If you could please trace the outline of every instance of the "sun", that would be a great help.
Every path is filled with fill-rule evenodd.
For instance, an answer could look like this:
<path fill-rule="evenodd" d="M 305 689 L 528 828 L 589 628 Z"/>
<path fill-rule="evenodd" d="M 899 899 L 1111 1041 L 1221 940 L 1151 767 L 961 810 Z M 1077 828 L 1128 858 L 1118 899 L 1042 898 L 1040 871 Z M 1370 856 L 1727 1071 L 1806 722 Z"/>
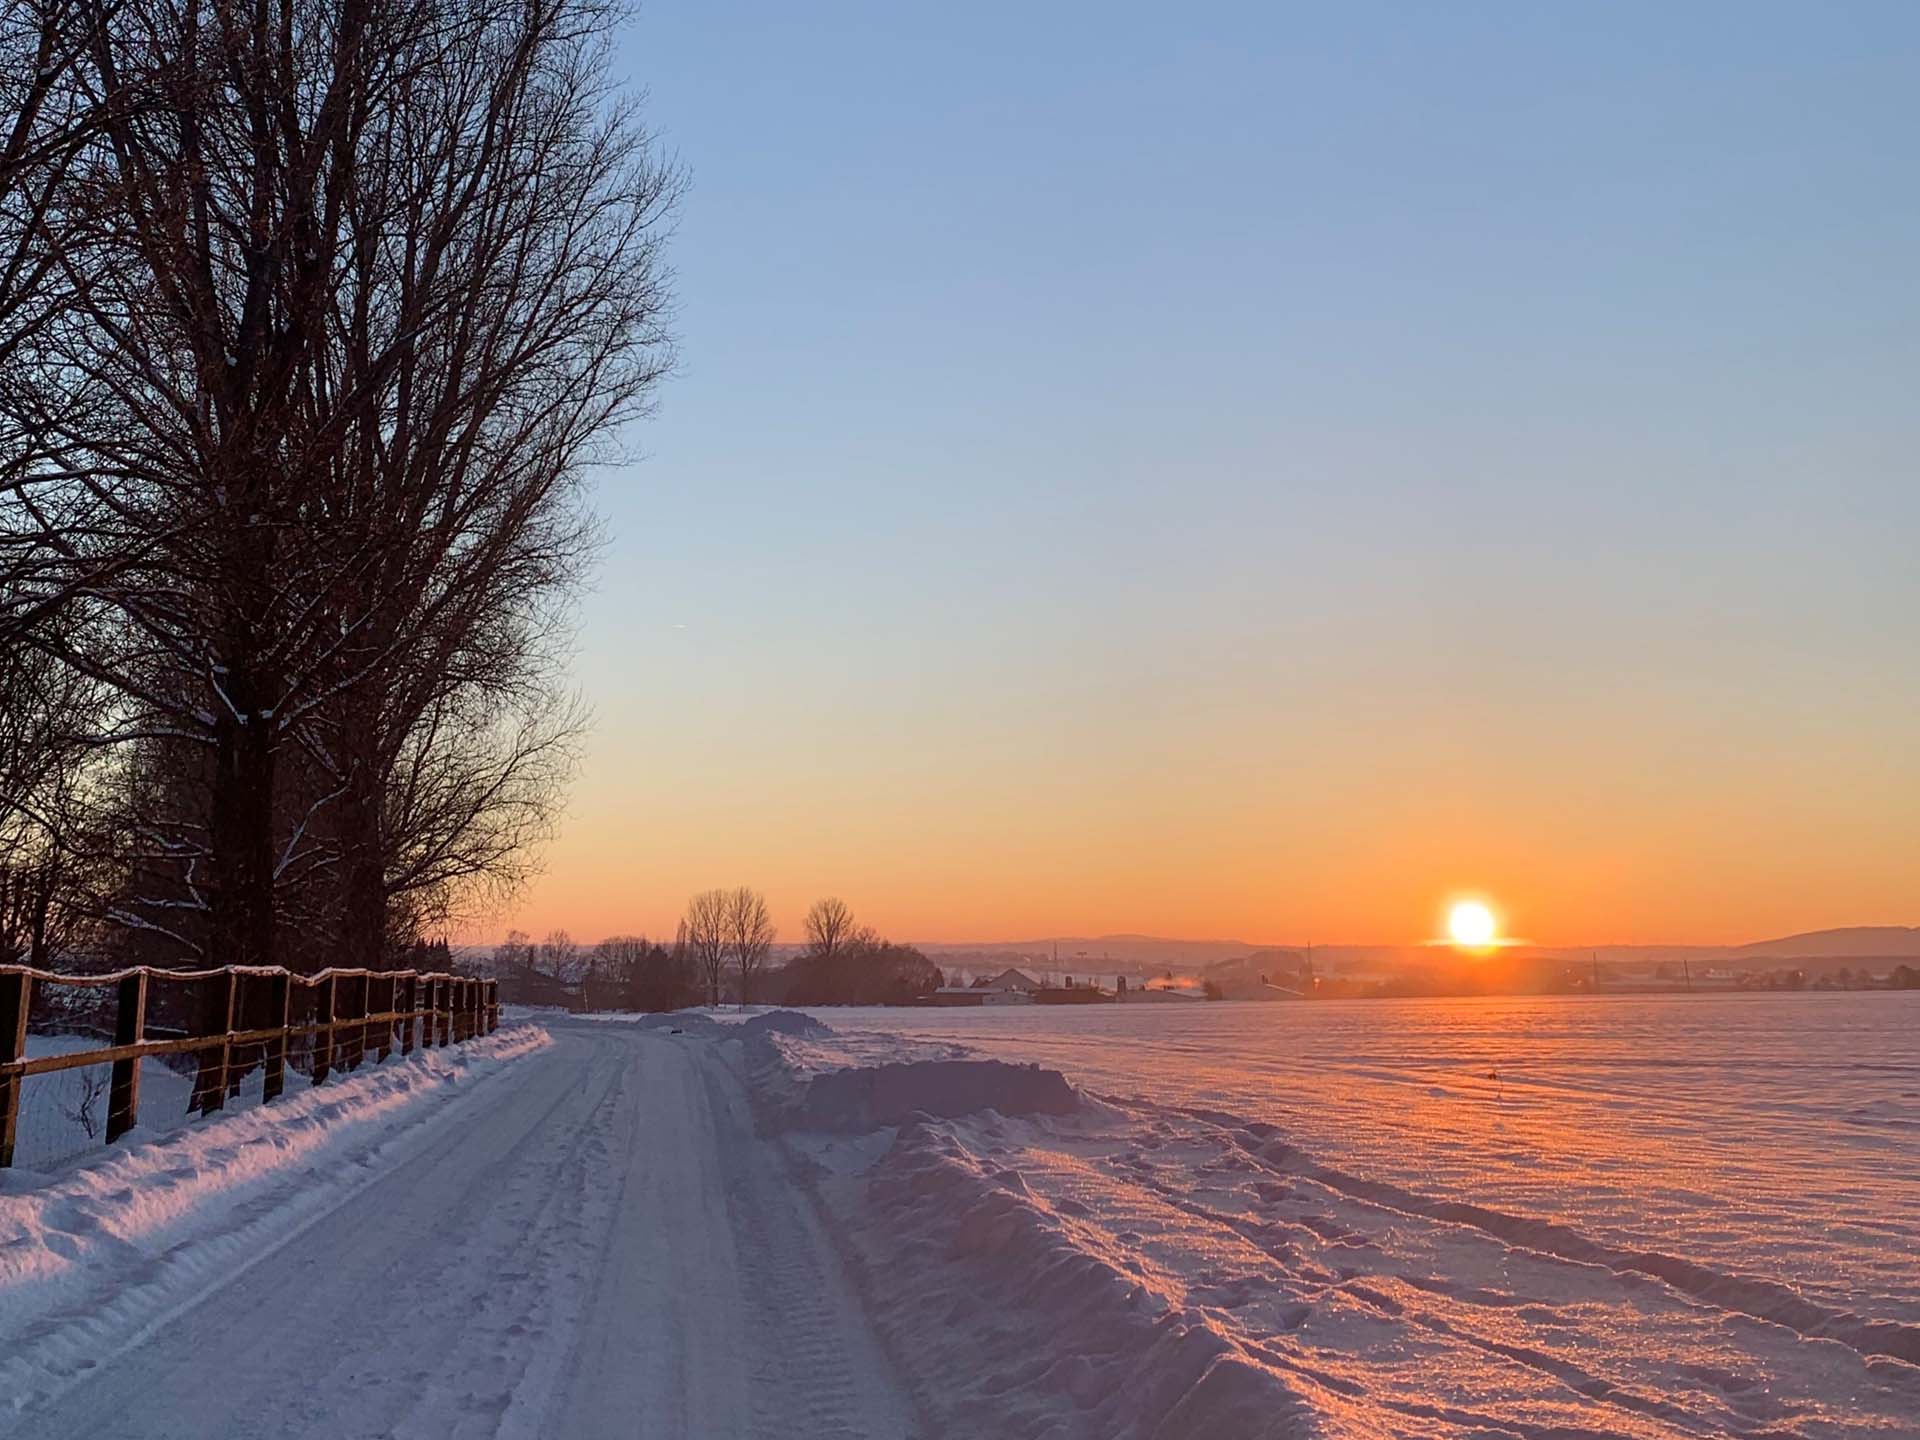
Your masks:
<path fill-rule="evenodd" d="M 1452 906 L 1448 919 L 1448 931 L 1453 941 L 1460 946 L 1472 948 L 1488 946 L 1494 942 L 1497 930 L 1497 924 L 1494 914 L 1486 904 L 1476 901 L 1461 901 Z"/>

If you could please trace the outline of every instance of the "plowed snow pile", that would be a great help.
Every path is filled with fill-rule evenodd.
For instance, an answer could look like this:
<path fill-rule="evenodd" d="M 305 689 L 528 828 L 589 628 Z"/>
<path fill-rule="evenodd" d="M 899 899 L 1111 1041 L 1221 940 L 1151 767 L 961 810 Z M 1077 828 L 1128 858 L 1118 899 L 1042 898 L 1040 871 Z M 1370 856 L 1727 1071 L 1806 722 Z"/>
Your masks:
<path fill-rule="evenodd" d="M 829 1131 L 868 1131 L 920 1117 L 955 1117 L 990 1110 L 1006 1115 L 1069 1114 L 1077 1107 L 1077 1098 L 1058 1071 L 989 1061 L 920 1061 L 841 1070 L 812 1077 L 796 1123 L 805 1128 Z"/>
<path fill-rule="evenodd" d="M 918 1406 L 939 1433 L 1017 1437 L 1279 1437 L 1313 1434 L 1311 1419 L 1279 1372 L 1251 1361 L 1202 1314 L 1186 1307 L 1137 1259 L 1031 1191 L 1018 1171 L 995 1162 L 1011 1129 L 1030 1137 L 1047 1133 L 1016 1117 L 1046 1117 L 1072 1127 L 1092 1110 L 1057 1071 L 987 1060 L 924 1059 L 833 1069 L 829 1031 L 763 1026 L 751 1060 L 764 1115 L 808 1165 L 817 1197 L 850 1260 L 877 1333 L 910 1380 Z M 820 1043 L 808 1047 L 770 1038 L 798 1034 Z"/>

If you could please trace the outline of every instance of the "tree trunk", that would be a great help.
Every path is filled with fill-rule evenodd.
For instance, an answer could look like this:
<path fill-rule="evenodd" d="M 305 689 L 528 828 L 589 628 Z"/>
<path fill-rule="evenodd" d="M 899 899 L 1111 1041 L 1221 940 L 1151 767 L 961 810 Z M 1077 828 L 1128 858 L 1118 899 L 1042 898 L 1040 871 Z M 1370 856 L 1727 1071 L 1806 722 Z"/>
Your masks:
<path fill-rule="evenodd" d="M 222 710 L 216 725 L 216 773 L 213 779 L 209 821 L 214 888 L 210 898 L 214 952 L 207 957 L 214 964 L 272 965 L 275 953 L 274 779 L 276 752 L 271 733 L 271 718 L 261 713 L 262 686 L 255 674 L 233 669 L 224 685 L 231 708 Z"/>
<path fill-rule="evenodd" d="M 387 940 L 386 848 L 377 768 L 370 754 L 355 755 L 340 814 L 343 874 L 341 933 L 344 965 L 381 971 L 389 967 Z M 350 738 L 345 742 L 349 752 L 356 747 Z"/>
<path fill-rule="evenodd" d="M 51 961 L 47 933 L 52 901 L 58 878 L 59 861 L 51 856 L 44 859 L 34 878 L 27 964 L 35 968 L 48 969 Z"/>

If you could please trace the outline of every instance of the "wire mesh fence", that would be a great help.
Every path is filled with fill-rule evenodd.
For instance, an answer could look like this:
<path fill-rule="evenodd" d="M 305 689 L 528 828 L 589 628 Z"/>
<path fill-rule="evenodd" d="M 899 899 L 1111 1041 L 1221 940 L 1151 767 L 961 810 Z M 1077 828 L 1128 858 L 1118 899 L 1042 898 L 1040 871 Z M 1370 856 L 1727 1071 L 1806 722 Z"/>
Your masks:
<path fill-rule="evenodd" d="M 32 1170 L 51 1170 L 103 1144 L 111 1086 L 111 1064 L 95 1064 L 42 1076 L 23 1091 L 16 1141 L 15 1165 Z"/>
<path fill-rule="evenodd" d="M 453 1043 L 493 1031 L 499 1020 L 497 983 L 453 975 L 341 970 L 303 978 L 278 969 L 230 967 L 193 973 L 140 968 L 102 976 L 57 975 L 18 967 L 0 967 L 0 1167 L 55 1168 L 139 1126 L 151 1134 L 231 1109 L 269 1103 L 279 1096 L 425 1046 Z"/>

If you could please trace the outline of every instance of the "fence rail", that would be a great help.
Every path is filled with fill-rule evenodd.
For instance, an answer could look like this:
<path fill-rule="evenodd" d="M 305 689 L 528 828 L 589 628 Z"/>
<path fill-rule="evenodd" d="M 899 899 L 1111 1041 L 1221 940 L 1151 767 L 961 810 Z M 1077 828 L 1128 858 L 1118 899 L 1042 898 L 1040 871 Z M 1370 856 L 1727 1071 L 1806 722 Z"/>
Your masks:
<path fill-rule="evenodd" d="M 411 1053 L 423 1037 L 425 1048 L 456 1043 L 497 1030 L 500 1010 L 498 981 L 434 972 L 335 969 L 304 977 L 279 968 L 231 966 L 190 972 L 140 966 L 104 975 L 59 974 L 20 966 L 0 966 L 0 1169 L 13 1165 L 24 1081 L 29 1078 L 87 1066 L 112 1064 L 104 1140 L 113 1144 L 137 1124 L 142 1059 L 191 1053 L 204 1055 L 193 1103 L 205 1113 L 223 1108 L 229 1093 L 238 1094 L 241 1073 L 234 1064 L 235 1048 L 257 1046 L 263 1074 L 263 1104 L 283 1094 L 289 1042 L 312 1037 L 311 1082 L 322 1085 L 337 1063 L 354 1069 L 372 1048 L 385 1061 L 398 1029 L 402 1056 Z M 36 987 L 115 988 L 112 1045 L 82 1051 L 27 1058 L 28 1021 Z M 212 984 L 216 1001 L 224 997 L 224 1018 L 206 1032 L 147 1038 L 149 991 L 155 982 Z M 280 1023 L 236 1029 L 245 986 L 265 985 L 267 1014 Z M 312 1017 L 294 1020 L 293 1001 L 296 990 L 312 991 Z"/>

